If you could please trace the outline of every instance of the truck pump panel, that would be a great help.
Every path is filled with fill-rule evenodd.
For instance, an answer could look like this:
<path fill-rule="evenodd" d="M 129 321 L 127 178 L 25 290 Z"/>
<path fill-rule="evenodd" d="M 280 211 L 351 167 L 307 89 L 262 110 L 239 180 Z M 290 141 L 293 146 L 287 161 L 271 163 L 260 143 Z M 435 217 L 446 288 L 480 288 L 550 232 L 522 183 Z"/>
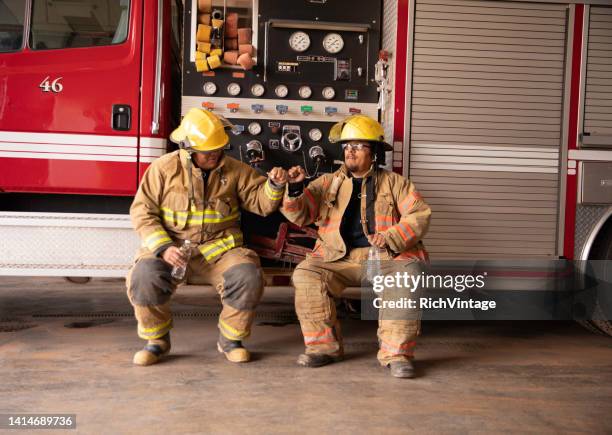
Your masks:
<path fill-rule="evenodd" d="M 205 1 L 187 0 L 185 6 L 182 115 L 192 107 L 202 107 L 224 116 L 235 124 L 227 150 L 228 154 L 266 172 L 274 166 L 302 165 L 312 178 L 318 173 L 333 171 L 341 157 L 340 146 L 330 144 L 327 139 L 330 127 L 350 114 L 363 113 L 378 119 L 378 92 L 375 80 L 375 68 L 381 43 L 381 21 L 382 1 L 355 0 L 347 9 L 347 3 L 336 0 L 324 1 L 303 0 L 291 2 L 291 7 L 283 0 L 245 0 Z"/>

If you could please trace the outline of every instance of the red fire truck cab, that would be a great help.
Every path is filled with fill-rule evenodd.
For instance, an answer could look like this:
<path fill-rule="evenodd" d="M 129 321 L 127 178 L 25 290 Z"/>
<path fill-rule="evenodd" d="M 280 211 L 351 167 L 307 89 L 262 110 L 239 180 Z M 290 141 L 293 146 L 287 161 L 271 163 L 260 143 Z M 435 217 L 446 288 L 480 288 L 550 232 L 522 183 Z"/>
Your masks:
<path fill-rule="evenodd" d="M 172 98 L 180 91 L 178 74 L 173 77 L 180 67 L 179 32 L 181 3 L 176 1 L 152 2 L 137 0 L 38 1 L 4 0 L 0 4 L 0 14 L 5 32 L 0 33 L 0 115 L 0 188 L 6 192 L 129 196 L 135 193 L 139 177 L 146 165 L 166 151 L 166 140 L 171 124 L 179 115 L 171 110 Z"/>

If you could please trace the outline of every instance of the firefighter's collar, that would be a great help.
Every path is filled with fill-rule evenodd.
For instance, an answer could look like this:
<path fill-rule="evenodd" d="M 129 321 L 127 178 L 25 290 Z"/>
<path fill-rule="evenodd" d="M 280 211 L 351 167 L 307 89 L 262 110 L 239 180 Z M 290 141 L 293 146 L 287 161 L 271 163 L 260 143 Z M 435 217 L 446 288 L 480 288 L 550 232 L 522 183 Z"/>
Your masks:
<path fill-rule="evenodd" d="M 345 176 L 350 178 L 353 177 L 349 170 L 347 168 L 345 164 L 342 164 L 338 171 L 339 172 Z M 370 168 L 366 174 L 365 173 L 363 177 L 360 178 L 367 178 L 375 174 L 375 164 L 372 164 Z"/>

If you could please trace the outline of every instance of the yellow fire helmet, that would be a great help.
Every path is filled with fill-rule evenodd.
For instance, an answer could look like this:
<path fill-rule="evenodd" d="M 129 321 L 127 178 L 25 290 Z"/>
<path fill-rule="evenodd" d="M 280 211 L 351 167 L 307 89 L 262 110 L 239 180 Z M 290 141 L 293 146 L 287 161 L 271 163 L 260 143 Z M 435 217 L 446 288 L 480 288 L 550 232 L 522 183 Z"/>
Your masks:
<path fill-rule="evenodd" d="M 229 142 L 229 138 L 225 130 L 233 127 L 231 123 L 223 117 L 214 114 L 207 110 L 196 108 L 191 108 L 183 118 L 179 127 L 172 132 L 170 136 L 170 140 L 189 151 L 202 152 L 213 151 L 222 148 Z"/>
<path fill-rule="evenodd" d="M 385 151 L 390 151 L 394 148 L 384 140 L 384 129 L 380 123 L 368 116 L 360 114 L 350 116 L 332 126 L 328 138 L 331 143 L 342 143 L 354 140 L 367 141 L 381 144 Z"/>

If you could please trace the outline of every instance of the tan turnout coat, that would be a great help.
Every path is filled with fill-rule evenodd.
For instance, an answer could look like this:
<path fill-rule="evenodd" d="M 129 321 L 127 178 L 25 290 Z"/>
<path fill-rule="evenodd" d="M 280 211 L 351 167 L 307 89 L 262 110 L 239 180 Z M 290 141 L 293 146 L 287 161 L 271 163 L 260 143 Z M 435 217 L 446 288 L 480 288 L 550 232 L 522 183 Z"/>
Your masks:
<path fill-rule="evenodd" d="M 284 188 L 276 187 L 249 165 L 225 155 L 217 168 L 211 170 L 205 187 L 200 169 L 191 162 L 189 154 L 182 149 L 165 155 L 153 162 L 146 172 L 130 209 L 132 222 L 144 245 L 138 257 L 159 252 L 166 247 L 188 239 L 196 245 L 198 250 L 207 262 L 214 263 L 224 253 L 243 244 L 243 235 L 240 229 L 240 208 L 265 217 L 277 209 L 282 199 Z"/>
<path fill-rule="evenodd" d="M 431 210 L 419 193 L 412 182 L 398 174 L 381 169 L 375 171 L 371 169 L 364 178 L 374 177 L 376 191 L 373 215 L 376 233 L 383 233 L 388 246 L 397 259 L 407 259 L 414 258 L 424 261 L 428 261 L 427 253 L 421 240 L 427 231 L 431 215 Z M 346 247 L 340 232 L 342 219 L 352 194 L 353 184 L 344 164 L 340 169 L 333 173 L 323 175 L 310 183 L 299 197 L 290 197 L 286 190 L 281 211 L 291 222 L 302 226 L 315 223 L 318 228 L 319 237 L 311 255 L 322 259 L 327 262 L 339 260 L 347 254 Z M 361 201 L 361 212 L 364 234 L 368 234 L 366 203 L 367 205 L 366 182 L 362 184 Z"/>

